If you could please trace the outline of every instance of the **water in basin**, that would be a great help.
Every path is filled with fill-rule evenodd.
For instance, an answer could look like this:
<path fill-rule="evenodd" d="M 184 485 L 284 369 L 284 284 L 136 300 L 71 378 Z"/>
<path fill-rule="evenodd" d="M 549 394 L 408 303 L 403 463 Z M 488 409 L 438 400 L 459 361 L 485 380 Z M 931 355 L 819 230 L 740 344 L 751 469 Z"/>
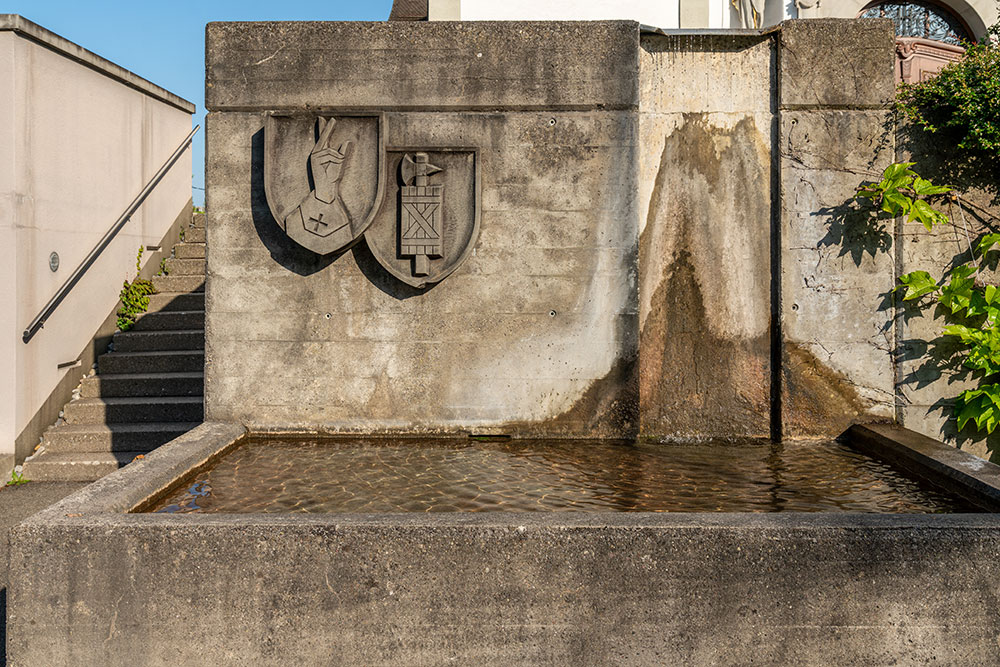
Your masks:
<path fill-rule="evenodd" d="M 165 512 L 269 513 L 369 513 L 475 511 L 679 512 L 833 512 L 932 513 L 975 511 L 961 501 L 913 480 L 888 465 L 835 441 L 740 444 L 717 442 L 677 445 L 583 441 L 481 441 L 462 439 L 330 439 L 298 442 L 254 437 L 162 498 L 151 511 Z"/>

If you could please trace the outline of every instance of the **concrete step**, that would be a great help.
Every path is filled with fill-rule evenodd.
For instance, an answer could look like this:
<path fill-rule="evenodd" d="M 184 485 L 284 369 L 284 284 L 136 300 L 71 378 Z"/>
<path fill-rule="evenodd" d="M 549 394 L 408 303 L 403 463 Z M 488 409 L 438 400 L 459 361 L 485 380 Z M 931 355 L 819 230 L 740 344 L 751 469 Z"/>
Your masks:
<path fill-rule="evenodd" d="M 204 311 L 204 292 L 194 292 L 192 293 L 168 293 L 154 294 L 149 296 L 149 300 L 148 313 L 161 312 L 192 311 Z"/>
<path fill-rule="evenodd" d="M 158 293 L 181 292 L 200 292 L 204 291 L 204 287 L 205 275 L 167 275 L 165 276 L 153 276 L 152 281 Z"/>
<path fill-rule="evenodd" d="M 205 227 L 189 227 L 184 229 L 184 235 L 183 242 L 188 243 L 206 243 Z"/>
<path fill-rule="evenodd" d="M 64 418 L 67 423 L 74 424 L 175 422 L 201 421 L 203 417 L 203 399 L 200 395 L 193 397 L 165 397 L 83 398 L 71 402 L 64 407 Z"/>
<path fill-rule="evenodd" d="M 73 452 L 65 453 L 45 452 L 27 460 L 24 465 L 23 473 L 26 479 L 37 482 L 56 481 L 94 481 L 128 464 L 143 452 L 133 452 L 97 453 L 85 453 Z"/>
<path fill-rule="evenodd" d="M 192 217 L 192 221 L 191 226 L 198 228 L 204 228 L 205 224 L 205 213 L 194 213 Z"/>
<path fill-rule="evenodd" d="M 124 352 L 164 350 L 197 350 L 204 349 L 205 339 L 204 329 L 194 330 L 166 331 L 139 331 L 117 332 L 114 337 L 114 351 Z"/>
<path fill-rule="evenodd" d="M 50 452 L 148 452 L 191 430 L 200 424 L 196 422 L 152 422 L 154 423 L 92 424 L 65 424 L 49 429 L 44 435 L 44 446 Z"/>
<path fill-rule="evenodd" d="M 105 375 L 113 374 L 140 373 L 203 372 L 204 366 L 204 352 L 196 350 L 175 351 L 115 352 L 100 355 L 98 362 L 98 374 Z"/>
<path fill-rule="evenodd" d="M 204 392 L 204 373 L 191 372 L 189 373 L 163 373 L 96 375 L 84 378 L 81 385 L 80 397 L 85 398 L 192 396 L 202 396 Z"/>
<path fill-rule="evenodd" d="M 200 329 L 204 329 L 204 310 L 193 310 L 191 311 L 164 311 L 152 312 L 141 315 L 131 330 L 132 332 L 153 331 L 180 331 Z"/>
<path fill-rule="evenodd" d="M 173 245 L 174 257 L 180 259 L 205 259 L 206 244 L 202 243 L 188 243 L 184 242 Z"/>
<path fill-rule="evenodd" d="M 165 260 L 165 268 L 167 273 L 171 276 L 183 276 L 190 275 L 205 276 L 205 259 L 190 259 L 170 258 Z"/>

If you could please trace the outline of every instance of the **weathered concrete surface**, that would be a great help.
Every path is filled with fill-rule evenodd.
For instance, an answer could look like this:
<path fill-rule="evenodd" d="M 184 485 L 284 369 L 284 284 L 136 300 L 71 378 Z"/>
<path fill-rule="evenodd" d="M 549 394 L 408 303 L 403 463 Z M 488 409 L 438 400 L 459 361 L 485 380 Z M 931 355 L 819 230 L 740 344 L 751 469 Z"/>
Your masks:
<path fill-rule="evenodd" d="M 876 108 L 892 94 L 890 23 L 824 21 L 765 35 L 642 36 L 631 23 L 508 24 L 212 24 L 208 32 L 210 246 L 208 269 L 207 418 L 239 421 L 253 427 L 336 431 L 484 431 L 520 435 L 693 437 L 839 434 L 853 418 L 893 418 L 892 316 L 879 300 L 894 284 L 892 256 L 842 251 L 853 239 L 838 230 L 840 209 L 860 180 L 891 161 L 891 140 L 881 141 L 887 116 Z M 363 243 L 342 257 L 312 255 L 290 246 L 268 211 L 260 171 L 265 111 L 383 112 L 386 149 L 476 148 L 481 166 L 482 231 L 469 260 L 440 286 L 418 292 L 385 275 Z M 865 40 L 857 66 L 809 79 L 801 52 Z"/>
<path fill-rule="evenodd" d="M 589 22 L 500 22 L 453 23 L 343 22 L 209 23 L 206 30 L 206 107 L 211 111 L 233 111 L 262 109 L 412 109 L 435 110 L 458 107 L 470 109 L 632 109 L 636 104 L 638 23 L 625 21 Z"/>
<path fill-rule="evenodd" d="M 9 655 L 12 665 L 323 664 L 389 664 L 576 665 L 746 664 L 750 658 L 763 664 L 993 664 L 999 659 L 1000 609 L 993 591 L 1000 545 L 1000 520 L 993 515 L 918 516 L 802 514 L 562 514 L 318 515 L 306 516 L 125 514 L 186 479 L 186 473 L 229 450 L 245 433 L 238 425 L 207 424 L 76 493 L 18 526 L 12 533 Z"/>
<path fill-rule="evenodd" d="M 640 57 L 640 209 L 644 214 L 640 240 L 640 364 L 641 434 L 652 437 L 768 437 L 770 430 L 770 278 L 771 178 L 775 42 L 764 36 L 679 36 L 643 35 Z"/>
<path fill-rule="evenodd" d="M 436 517 L 410 516 L 244 517 L 62 516 L 20 525 L 13 533 L 10 654 L 13 665 L 62 664 L 88 665 L 247 664 L 368 664 L 585 665 L 742 664 L 914 664 L 985 665 L 1000 661 L 998 609 L 994 588 L 1000 521 L 993 516 L 923 517 L 788 515 L 654 515 L 567 517 L 454 514 Z"/>
<path fill-rule="evenodd" d="M 859 183 L 880 173 L 894 159 L 891 115 L 881 109 L 892 96 L 892 31 L 889 22 L 828 20 L 784 23 L 781 33 L 780 210 L 780 292 L 776 306 L 781 318 L 781 432 L 788 437 L 839 435 L 854 419 L 890 419 L 894 418 L 893 311 L 889 295 L 895 282 L 891 226 L 876 234 L 860 223 L 852 199 Z M 849 67 L 818 68 L 805 57 L 834 48 L 852 48 Z"/>
<path fill-rule="evenodd" d="M 506 26 L 434 25 L 212 25 L 209 30 L 210 91 L 224 96 L 243 86 L 268 85 L 252 102 L 260 111 L 211 113 L 208 120 L 208 282 L 206 308 L 206 418 L 240 422 L 255 428 L 281 427 L 325 431 L 474 431 L 588 437 L 629 437 L 638 431 L 638 397 L 635 367 L 638 345 L 636 268 L 638 252 L 636 78 L 635 23 Z M 363 243 L 341 256 L 319 256 L 295 247 L 271 218 L 261 180 L 263 110 L 305 105 L 303 78 L 313 87 L 309 105 L 364 104 L 367 111 L 382 111 L 409 101 L 435 106 L 435 112 L 386 112 L 384 122 L 386 147 L 464 147 L 477 149 L 481 166 L 481 231 L 471 257 L 442 283 L 424 291 L 404 285 L 379 266 Z M 317 68 L 347 57 L 360 59 L 351 69 L 330 70 L 331 89 L 277 56 L 264 67 L 247 70 L 247 85 L 219 78 L 218 72 L 236 66 L 246 53 L 226 50 L 230 40 L 249 31 L 269 49 L 303 41 L 322 45 L 309 62 Z M 593 107 L 585 111 L 468 111 L 470 107 L 499 104 L 523 108 L 533 93 L 550 106 Z M 395 65 L 386 69 L 380 42 L 449 45 L 439 51 L 391 51 Z M 561 65 L 566 58 L 577 58 L 586 43 L 587 52 L 602 44 L 609 55 Z M 420 83 L 422 92 L 393 90 L 394 77 Z M 420 72 L 445 63 L 450 75 L 432 80 Z M 498 73 L 488 67 L 503 69 L 512 86 L 482 83 Z M 451 87 L 464 76 L 483 78 L 460 92 Z M 340 41 L 312 42 L 316 34 L 336 34 Z M 333 93 L 343 85 L 353 90 L 351 101 Z M 278 72 L 290 82 L 271 85 Z M 214 108 L 230 108 L 218 96 Z M 479 96 L 501 94 L 487 103 Z M 355 88 L 363 78 L 372 85 Z"/>
<path fill-rule="evenodd" d="M 16 524 L 86 485 L 79 483 L 40 483 L 35 482 L 24 485 L 7 487 L 0 486 L 0 562 L 0 665 L 6 665 L 7 613 L 7 599 L 9 552 L 8 531 Z"/>
<path fill-rule="evenodd" d="M 781 24 L 780 36 L 781 52 L 780 63 L 782 109 L 827 107 L 840 108 L 885 108 L 893 99 L 895 87 L 894 74 L 894 31 L 892 22 L 887 19 L 844 20 L 840 19 L 817 19 L 805 21 L 787 21 Z M 833 61 L 838 66 L 826 66 Z"/>

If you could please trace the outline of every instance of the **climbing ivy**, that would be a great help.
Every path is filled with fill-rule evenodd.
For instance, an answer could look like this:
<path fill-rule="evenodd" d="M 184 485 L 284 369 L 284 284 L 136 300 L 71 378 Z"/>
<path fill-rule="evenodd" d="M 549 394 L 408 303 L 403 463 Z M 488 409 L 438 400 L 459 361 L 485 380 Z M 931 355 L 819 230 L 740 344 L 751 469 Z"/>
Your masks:
<path fill-rule="evenodd" d="M 141 278 L 137 276 L 133 281 L 124 281 L 120 296 L 121 305 L 117 313 L 117 326 L 120 331 L 128 331 L 133 327 L 139 315 L 147 311 L 149 303 L 149 295 L 157 292 L 152 282 Z M 140 245 L 136 261 L 136 267 L 137 275 L 141 268 L 141 260 L 144 248 Z"/>
<path fill-rule="evenodd" d="M 953 220 L 938 207 L 940 203 L 955 204 L 962 219 L 961 229 L 968 243 L 968 260 L 937 277 L 924 270 L 913 271 L 899 277 L 900 284 L 896 289 L 904 292 L 903 301 L 918 302 L 923 299 L 931 299 L 944 308 L 945 324 L 942 334 L 959 343 L 963 365 L 970 370 L 977 382 L 976 388 L 963 391 L 955 398 L 953 412 L 960 432 L 971 420 L 977 428 L 991 434 L 1000 422 L 1000 288 L 984 281 L 983 270 L 1000 254 L 1000 233 L 985 234 L 974 244 L 964 220 L 960 199 L 952 187 L 935 185 L 917 174 L 912 168 L 915 163 L 897 163 L 887 167 L 880 182 L 862 184 L 855 195 L 878 216 L 902 217 L 909 222 L 920 222 L 928 231 L 939 225 L 954 225 Z"/>

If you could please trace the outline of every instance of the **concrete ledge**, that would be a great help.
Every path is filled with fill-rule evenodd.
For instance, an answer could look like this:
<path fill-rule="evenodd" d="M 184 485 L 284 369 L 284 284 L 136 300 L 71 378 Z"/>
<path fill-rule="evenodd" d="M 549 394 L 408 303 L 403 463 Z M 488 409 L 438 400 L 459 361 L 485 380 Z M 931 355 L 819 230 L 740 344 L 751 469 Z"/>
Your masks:
<path fill-rule="evenodd" d="M 0 31 L 12 31 L 21 36 L 36 42 L 61 54 L 68 58 L 120 82 L 132 88 L 190 114 L 194 113 L 196 109 L 195 105 L 118 65 L 16 14 L 0 14 Z"/>
<path fill-rule="evenodd" d="M 1000 466 L 910 430 L 892 425 L 854 425 L 848 429 L 846 436 L 850 444 L 859 450 L 882 459 L 991 512 L 1000 512 Z"/>
<path fill-rule="evenodd" d="M 630 515 L 573 517 L 452 514 L 435 516 L 197 516 L 127 515 L 26 522 L 12 532 L 11 664 L 130 665 L 141 654 L 148 664 L 358 664 L 593 665 L 746 664 L 749 656 L 763 664 L 912 664 L 939 661 L 952 665 L 997 664 L 1000 609 L 992 585 L 999 574 L 1000 520 L 995 517 L 776 515 Z"/>
<path fill-rule="evenodd" d="M 895 90 L 894 79 L 895 35 L 893 24 L 889 19 L 827 19 L 788 20 L 780 24 L 780 71 L 779 102 L 782 109 L 840 108 L 845 109 L 873 108 L 882 110 L 890 105 Z"/>
<path fill-rule="evenodd" d="M 356 110 L 554 110 L 633 109 L 639 104 L 637 87 L 639 24 L 625 21 L 553 22 L 492 22 L 224 22 L 208 24 L 206 31 L 206 107 L 211 111 L 322 109 Z"/>
<path fill-rule="evenodd" d="M 243 425 L 206 422 L 194 429 L 111 474 L 104 477 L 39 514 L 38 519 L 55 520 L 67 514 L 79 516 L 128 512 L 169 491 L 190 474 L 211 463 L 238 445 L 247 433 Z"/>

